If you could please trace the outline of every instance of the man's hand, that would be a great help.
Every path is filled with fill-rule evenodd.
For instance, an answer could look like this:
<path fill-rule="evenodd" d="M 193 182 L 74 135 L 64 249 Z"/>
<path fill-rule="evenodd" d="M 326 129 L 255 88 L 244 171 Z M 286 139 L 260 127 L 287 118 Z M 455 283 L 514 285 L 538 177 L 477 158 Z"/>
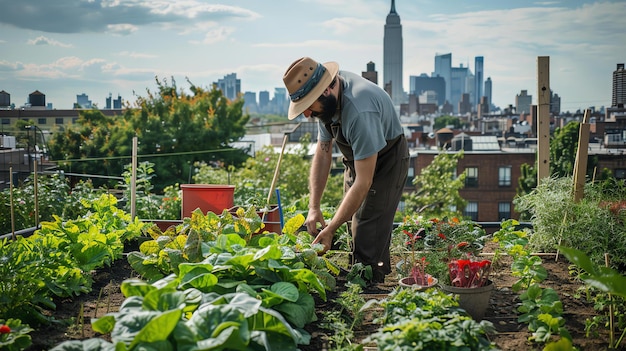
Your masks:
<path fill-rule="evenodd" d="M 318 222 L 323 230 L 326 226 L 325 221 L 323 217 L 323 213 L 318 209 L 310 209 L 304 224 L 307 228 L 308 233 L 312 235 L 317 235 L 321 229 L 318 229 Z"/>
<path fill-rule="evenodd" d="M 318 255 L 321 255 L 325 253 L 329 250 L 330 250 L 334 236 L 334 231 L 331 231 L 328 227 L 323 229 L 322 229 L 313 241 L 312 244 L 314 244 L 321 243 L 324 247 L 322 251 L 318 252 Z"/>

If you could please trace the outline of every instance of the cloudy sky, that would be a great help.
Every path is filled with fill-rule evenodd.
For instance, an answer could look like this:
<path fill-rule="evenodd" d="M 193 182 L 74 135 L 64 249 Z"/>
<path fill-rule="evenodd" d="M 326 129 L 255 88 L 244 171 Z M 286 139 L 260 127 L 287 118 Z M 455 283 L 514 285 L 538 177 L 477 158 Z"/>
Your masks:
<path fill-rule="evenodd" d="M 269 91 L 272 96 L 275 87 L 282 87 L 282 75 L 292 61 L 303 56 L 310 56 L 319 61 L 337 61 L 343 69 L 359 73 L 365 70 L 367 62 L 374 61 L 382 81 L 384 25 L 392 0 L 241 0 L 219 1 L 193 0 L 167 1 L 155 0 L 0 0 L 0 89 L 11 93 L 11 102 L 19 106 L 25 104 L 29 93 L 38 90 L 46 95 L 46 101 L 58 109 L 71 108 L 78 94 L 85 93 L 97 106 L 104 107 L 108 94 L 132 102 L 156 88 L 155 78 L 169 81 L 173 78 L 180 89 L 188 89 L 187 78 L 195 85 L 207 87 L 227 74 L 235 72 L 241 80 L 242 91 Z M 404 88 L 409 89 L 409 75 L 432 74 L 435 54 L 452 53 L 453 66 L 469 66 L 473 72 L 474 56 L 484 56 L 485 77 L 491 77 L 493 84 L 493 103 L 502 107 L 515 103 L 515 95 L 526 89 L 536 103 L 537 56 L 550 56 L 550 83 L 552 90 L 562 97 L 562 110 L 575 110 L 592 106 L 611 106 L 612 74 L 617 64 L 626 62 L 626 0 L 603 1 L 569 0 L 536 2 L 512 0 L 396 0 L 395 4 L 403 29 L 404 53 Z"/>

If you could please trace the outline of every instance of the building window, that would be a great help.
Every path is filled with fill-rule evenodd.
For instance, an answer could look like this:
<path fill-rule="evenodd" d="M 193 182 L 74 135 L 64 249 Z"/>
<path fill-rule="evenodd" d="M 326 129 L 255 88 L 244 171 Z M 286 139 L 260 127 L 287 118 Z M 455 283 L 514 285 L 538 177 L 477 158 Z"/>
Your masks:
<path fill-rule="evenodd" d="M 470 201 L 471 202 L 468 202 L 464 212 L 464 216 L 469 217 L 473 221 L 477 221 L 478 219 L 478 202 L 474 202 Z"/>
<path fill-rule="evenodd" d="M 408 172 L 405 186 L 407 187 L 411 187 L 413 185 L 414 173 L 414 167 L 412 166 L 410 166 L 408 170 Z"/>
<path fill-rule="evenodd" d="M 36 122 L 40 125 L 45 125 L 47 123 L 47 119 L 45 118 L 38 118 L 38 122 Z"/>
<path fill-rule="evenodd" d="M 608 134 L 606 135 L 608 143 L 618 143 L 622 141 L 622 135 L 618 134 Z"/>
<path fill-rule="evenodd" d="M 55 118 L 55 124 L 60 125 L 62 125 L 64 121 L 63 122 L 63 118 Z"/>
<path fill-rule="evenodd" d="M 9 125 L 10 123 L 10 119 L 8 118 L 3 118 L 1 123 L 3 124 L 1 125 Z"/>
<path fill-rule="evenodd" d="M 465 169 L 466 174 L 465 183 L 466 188 L 467 187 L 477 187 L 478 185 L 478 168 L 476 167 L 469 167 Z"/>
<path fill-rule="evenodd" d="M 498 180 L 499 186 L 511 186 L 511 166 L 506 166 L 504 167 L 499 167 L 499 173 Z"/>
<path fill-rule="evenodd" d="M 76 124 L 78 120 L 78 118 L 72 118 L 72 124 Z"/>
<path fill-rule="evenodd" d="M 506 220 L 511 218 L 511 204 L 508 202 L 499 202 L 498 205 L 498 218 L 502 221 Z"/>
<path fill-rule="evenodd" d="M 626 179 L 626 169 L 615 169 L 614 174 L 615 178 L 618 179 Z"/>

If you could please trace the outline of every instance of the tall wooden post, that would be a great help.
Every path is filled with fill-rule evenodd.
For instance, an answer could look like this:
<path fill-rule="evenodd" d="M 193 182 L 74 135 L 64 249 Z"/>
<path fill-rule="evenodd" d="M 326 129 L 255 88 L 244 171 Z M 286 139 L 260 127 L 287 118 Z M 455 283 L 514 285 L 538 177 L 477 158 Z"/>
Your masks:
<path fill-rule="evenodd" d="M 550 176 L 549 172 L 550 168 L 549 162 L 550 154 L 550 98 L 551 94 L 549 78 L 549 56 L 539 56 L 537 60 L 537 80 L 538 84 L 537 88 L 538 100 L 537 117 L 538 121 L 537 128 L 538 147 L 537 160 L 537 184 L 539 185 L 543 179 Z"/>
<path fill-rule="evenodd" d="M 589 120 L 591 111 L 586 108 L 584 115 L 583 120 L 579 127 L 579 131 L 578 146 L 575 160 L 574 171 L 574 201 L 579 202 L 584 196 L 584 187 L 586 180 L 586 172 L 588 160 L 588 151 L 590 128 Z"/>
<path fill-rule="evenodd" d="M 138 147 L 138 139 L 135 135 L 132 140 L 132 146 L 131 169 L 131 181 L 130 188 L 131 186 L 130 192 L 131 200 L 130 198 L 131 204 L 131 217 L 134 221 L 136 217 L 136 185 L 137 169 Z"/>

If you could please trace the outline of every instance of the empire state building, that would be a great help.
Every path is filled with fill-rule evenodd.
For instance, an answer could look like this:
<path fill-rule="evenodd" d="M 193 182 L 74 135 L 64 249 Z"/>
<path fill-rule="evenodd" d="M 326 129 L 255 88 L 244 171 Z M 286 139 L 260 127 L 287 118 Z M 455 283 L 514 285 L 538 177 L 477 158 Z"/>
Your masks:
<path fill-rule="evenodd" d="M 390 85 L 391 89 L 391 97 L 395 105 L 399 105 L 404 102 L 404 95 L 402 78 L 403 74 L 403 52 L 402 29 L 400 22 L 400 18 L 395 9 L 395 0 L 392 0 L 390 13 L 386 16 L 386 23 L 384 27 L 383 79 L 383 87 Z"/>

